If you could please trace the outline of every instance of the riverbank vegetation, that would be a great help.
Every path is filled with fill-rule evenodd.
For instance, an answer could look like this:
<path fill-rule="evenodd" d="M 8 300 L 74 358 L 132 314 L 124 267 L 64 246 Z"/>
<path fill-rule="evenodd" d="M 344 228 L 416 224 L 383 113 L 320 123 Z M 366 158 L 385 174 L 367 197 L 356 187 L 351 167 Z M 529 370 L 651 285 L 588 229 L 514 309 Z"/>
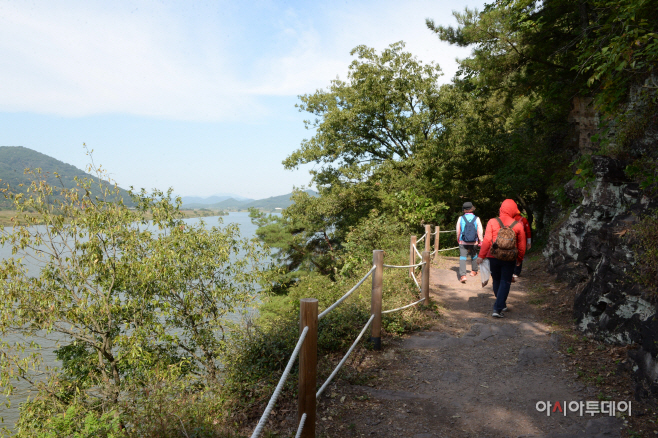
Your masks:
<path fill-rule="evenodd" d="M 99 436 L 152 426 L 143 417 L 157 406 L 148 404 L 151 391 L 185 388 L 184 397 L 211 397 L 204 389 L 216 387 L 221 378 L 221 360 L 227 348 L 227 334 L 256 303 L 257 285 L 266 253 L 259 245 L 240 238 L 237 226 L 213 227 L 186 224 L 170 193 L 130 193 L 135 208 L 127 207 L 118 188 L 104 182 L 95 188 L 101 196 L 92 194 L 91 186 L 104 178 L 77 180 L 77 188 L 52 187 L 38 170 L 29 175 L 34 179 L 25 193 L 5 192 L 17 211 L 12 230 L 3 230 L 0 243 L 11 247 L 14 256 L 0 261 L 0 286 L 4 294 L 0 306 L 0 330 L 2 341 L 0 381 L 6 394 L 11 395 L 19 382 L 31 391 L 30 400 L 22 404 L 16 428 L 17 436 L 68 436 L 67 428 L 84 436 Z M 43 347 L 54 345 L 52 353 L 61 363 L 59 370 L 43 362 Z M 108 415 L 117 421 L 104 421 Z"/>

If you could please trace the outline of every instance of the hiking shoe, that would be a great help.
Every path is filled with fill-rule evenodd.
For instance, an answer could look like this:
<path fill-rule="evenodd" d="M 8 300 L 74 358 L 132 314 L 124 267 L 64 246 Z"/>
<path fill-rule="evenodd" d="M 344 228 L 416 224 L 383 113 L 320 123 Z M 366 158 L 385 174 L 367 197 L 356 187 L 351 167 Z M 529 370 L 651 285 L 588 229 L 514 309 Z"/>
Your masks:
<path fill-rule="evenodd" d="M 466 283 L 466 276 L 461 276 L 460 281 L 462 283 Z"/>
<path fill-rule="evenodd" d="M 501 312 L 503 311 L 499 312 L 494 311 L 492 315 L 492 317 L 499 318 L 503 318 L 504 316 L 505 315 Z"/>
<path fill-rule="evenodd" d="M 471 271 L 470 274 L 470 276 L 474 277 L 478 275 L 478 271 Z"/>

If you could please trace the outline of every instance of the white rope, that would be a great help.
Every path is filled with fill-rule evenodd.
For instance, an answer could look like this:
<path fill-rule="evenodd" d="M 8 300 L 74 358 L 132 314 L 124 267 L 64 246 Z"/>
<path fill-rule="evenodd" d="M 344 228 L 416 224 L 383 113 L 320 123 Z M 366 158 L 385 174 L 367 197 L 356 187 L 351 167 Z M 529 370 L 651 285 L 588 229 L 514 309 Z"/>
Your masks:
<path fill-rule="evenodd" d="M 308 331 L 308 325 L 303 330 L 298 341 L 296 346 L 282 375 L 259 422 L 250 438 L 257 438 L 259 437 L 266 422 L 273 408 L 280 393 L 302 345 Z"/>
<path fill-rule="evenodd" d="M 434 252 L 441 251 L 446 251 L 456 249 L 460 248 L 459 247 L 458 245 L 457 247 L 442 249 L 440 249 Z"/>
<path fill-rule="evenodd" d="M 376 269 L 376 264 L 371 269 L 355 286 L 342 297 L 333 304 L 318 315 L 318 321 L 336 307 L 357 289 Z"/>
<path fill-rule="evenodd" d="M 417 239 L 416 243 L 419 243 L 426 237 L 427 233 L 426 232 L 423 236 L 418 239 Z"/>
<path fill-rule="evenodd" d="M 439 232 L 441 233 L 447 233 L 456 232 L 456 229 L 451 230 L 441 231 Z"/>
<path fill-rule="evenodd" d="M 318 399 L 331 381 L 343 365 L 355 347 L 358 343 L 369 326 L 373 320 L 375 316 L 373 313 L 370 318 L 346 354 L 316 394 L 316 399 Z"/>
<path fill-rule="evenodd" d="M 307 416 L 307 414 L 305 413 L 301 416 L 300 422 L 295 438 L 300 438 Z"/>
<path fill-rule="evenodd" d="M 425 298 L 423 298 L 413 303 L 398 308 L 385 311 L 380 312 L 383 314 L 385 314 L 395 312 L 401 310 L 414 306 L 419 303 L 425 300 Z"/>
<path fill-rule="evenodd" d="M 415 246 L 413 247 L 419 257 L 422 259 L 422 255 L 421 254 Z"/>
<path fill-rule="evenodd" d="M 422 293 L 422 289 L 421 287 L 418 283 L 416 279 L 415 275 L 412 275 L 412 277 L 417 286 L 420 292 L 421 291 Z"/>
<path fill-rule="evenodd" d="M 422 262 L 417 264 L 411 265 L 406 265 L 402 266 L 398 265 L 390 265 L 384 264 L 383 267 L 390 268 L 409 268 L 421 266 L 427 262 Z"/>

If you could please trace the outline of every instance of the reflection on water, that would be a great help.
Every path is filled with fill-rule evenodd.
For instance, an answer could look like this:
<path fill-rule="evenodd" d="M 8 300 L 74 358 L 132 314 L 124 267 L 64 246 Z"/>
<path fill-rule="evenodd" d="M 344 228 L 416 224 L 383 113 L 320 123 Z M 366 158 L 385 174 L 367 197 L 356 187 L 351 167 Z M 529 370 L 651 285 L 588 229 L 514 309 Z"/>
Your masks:
<path fill-rule="evenodd" d="M 221 216 L 205 217 L 201 219 L 195 218 L 184 219 L 184 222 L 191 225 L 198 224 L 202 219 L 205 223 L 207 228 L 218 225 L 218 220 L 221 219 L 223 226 L 230 224 L 237 224 L 240 229 L 240 235 L 244 238 L 254 238 L 257 227 L 251 223 L 248 212 L 230 212 L 228 216 Z M 16 393 L 8 398 L 11 402 L 11 406 L 8 410 L 4 405 L 0 405 L 0 415 L 4 420 L 4 425 L 10 427 L 14 424 L 18 417 L 18 405 L 25 400 L 29 394 L 29 388 L 25 383 L 21 382 L 16 385 L 18 389 Z M 39 343 L 43 346 L 41 350 L 43 358 L 44 364 L 48 366 L 58 366 L 59 364 L 53 351 L 58 348 L 57 341 L 57 337 L 47 340 L 43 340 L 39 339 Z M 26 259 L 25 264 L 30 275 L 38 275 L 40 267 L 33 261 Z M 27 341 L 22 336 L 14 335 L 4 337 L 2 340 L 10 344 Z M 12 256 L 12 249 L 8 246 L 0 246 L 0 258 L 4 259 Z M 6 228 L 7 231 L 11 232 L 11 228 Z"/>

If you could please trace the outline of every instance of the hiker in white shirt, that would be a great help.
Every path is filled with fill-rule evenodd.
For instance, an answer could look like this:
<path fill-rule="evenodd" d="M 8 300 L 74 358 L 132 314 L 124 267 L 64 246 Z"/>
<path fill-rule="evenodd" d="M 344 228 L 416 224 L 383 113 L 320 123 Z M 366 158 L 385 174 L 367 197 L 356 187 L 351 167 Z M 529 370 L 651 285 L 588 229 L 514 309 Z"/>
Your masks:
<path fill-rule="evenodd" d="M 479 250 L 479 246 L 483 239 L 483 228 L 479 217 L 474 215 L 475 208 L 471 202 L 465 202 L 463 205 L 463 215 L 458 218 L 456 226 L 456 230 L 460 253 L 459 276 L 461 282 L 466 283 L 466 262 L 469 255 L 471 256 L 471 270 L 470 275 L 474 277 L 478 275 L 478 265 L 476 260 Z"/>

